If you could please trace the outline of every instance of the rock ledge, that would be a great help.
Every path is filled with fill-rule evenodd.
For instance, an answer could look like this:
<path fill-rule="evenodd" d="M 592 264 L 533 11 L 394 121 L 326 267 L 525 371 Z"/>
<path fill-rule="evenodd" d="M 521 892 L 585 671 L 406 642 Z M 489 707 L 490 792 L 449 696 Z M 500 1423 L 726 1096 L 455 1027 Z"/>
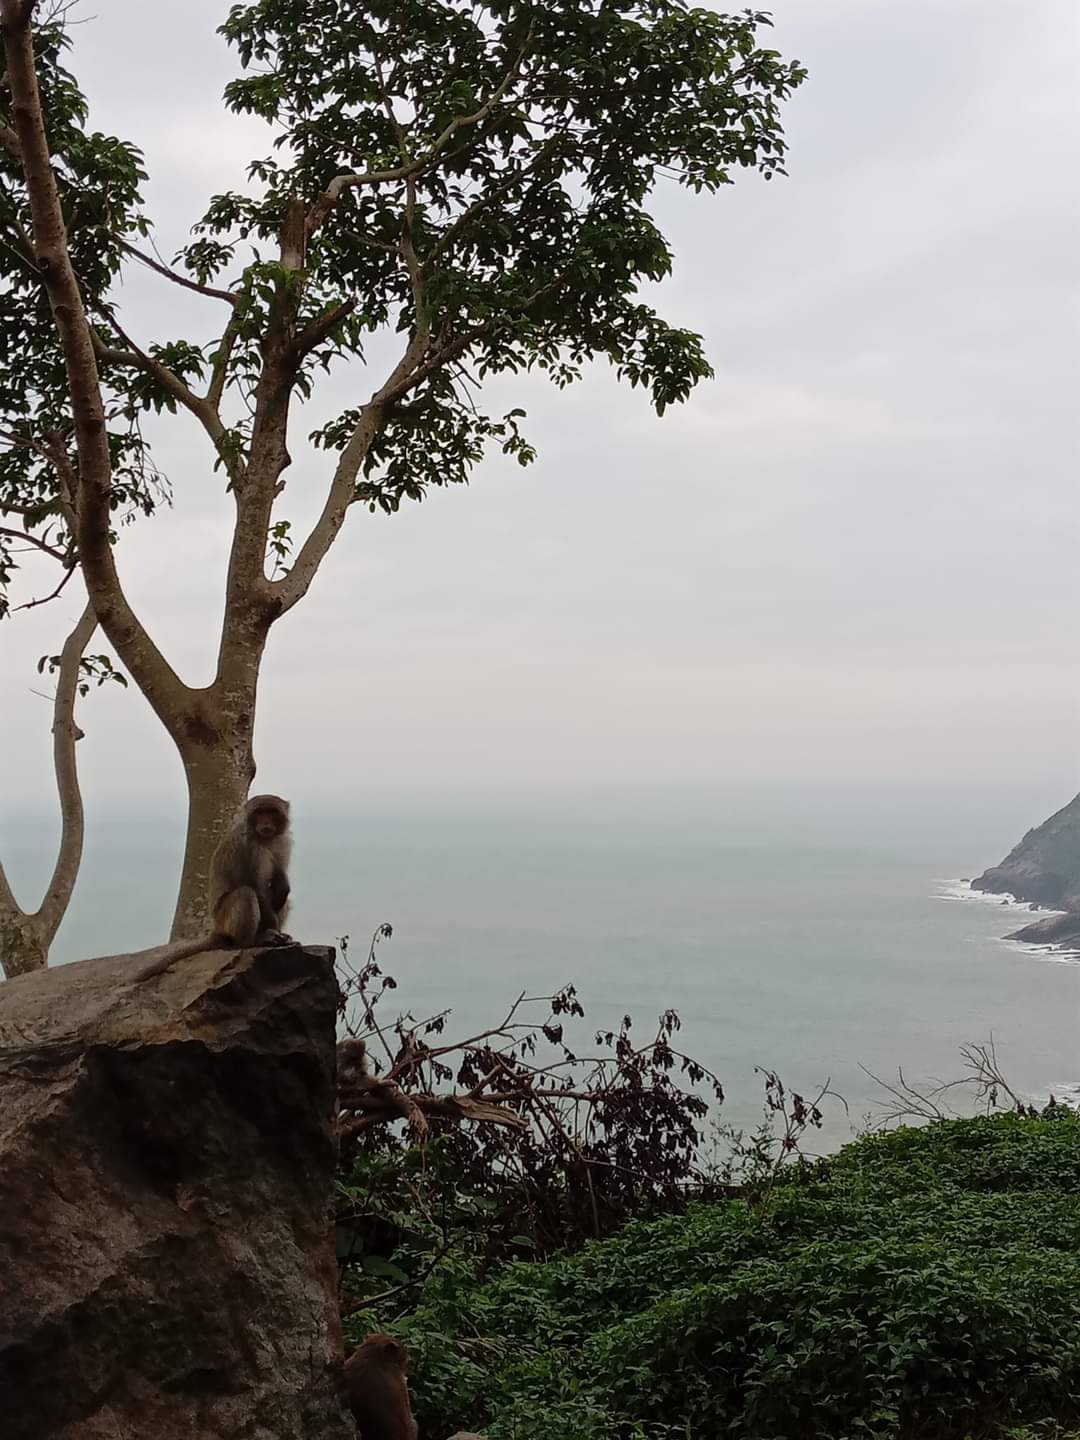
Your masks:
<path fill-rule="evenodd" d="M 336 986 L 331 950 L 294 946 L 250 952 L 213 952 L 183 960 L 160 977 L 136 983 L 145 956 L 110 957 L 21 976 L 0 986 L 0 1409 L 4 1440 L 240 1440 L 356 1440 L 339 1392 L 341 1353 L 329 1219 L 335 1157 L 333 1130 Z"/>

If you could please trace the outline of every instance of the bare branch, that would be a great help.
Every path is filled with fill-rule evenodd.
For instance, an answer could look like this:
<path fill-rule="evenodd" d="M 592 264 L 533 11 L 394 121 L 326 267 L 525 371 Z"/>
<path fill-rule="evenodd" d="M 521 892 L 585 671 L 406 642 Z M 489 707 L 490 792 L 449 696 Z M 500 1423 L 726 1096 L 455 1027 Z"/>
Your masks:
<path fill-rule="evenodd" d="M 496 1103 L 475 1100 L 469 1095 L 408 1094 L 408 1100 L 424 1118 L 424 1129 L 428 1116 L 454 1121 L 468 1120 L 477 1123 L 487 1123 L 518 1130 L 527 1130 L 530 1122 L 516 1111 Z M 338 1123 L 339 1139 L 346 1140 L 375 1126 L 385 1124 L 402 1117 L 400 1108 L 388 1100 L 382 1102 L 374 1097 L 357 1113 L 340 1115 Z"/>
<path fill-rule="evenodd" d="M 219 411 L 224 393 L 228 372 L 228 366 L 240 332 L 240 313 L 234 310 L 218 344 L 206 397 L 207 402 L 215 412 Z"/>
<path fill-rule="evenodd" d="M 330 308 L 310 322 L 296 337 L 293 343 L 293 353 L 299 357 L 306 356 L 331 333 L 344 320 L 356 309 L 356 301 L 350 300 Z"/>
<path fill-rule="evenodd" d="M 4 972 L 8 977 L 46 966 L 49 948 L 68 906 L 81 861 L 84 828 L 82 800 L 78 780 L 75 747 L 82 734 L 75 723 L 74 714 L 82 657 L 98 622 L 89 603 L 64 643 L 60 658 L 53 707 L 53 764 L 61 811 L 61 835 L 55 867 L 40 907 L 32 914 L 22 910 L 16 900 L 3 869 L 0 864 L 0 932 L 3 936 L 2 959 Z"/>
<path fill-rule="evenodd" d="M 159 275 L 184 288 L 211 298 L 219 299 L 235 307 L 239 302 L 240 296 L 233 292 L 201 284 L 175 271 L 165 264 L 141 251 L 136 247 L 120 237 L 116 237 L 117 242 L 124 251 Z"/>
<path fill-rule="evenodd" d="M 371 445 L 392 414 L 393 405 L 440 368 L 456 360 L 472 346 L 494 332 L 496 322 L 488 322 L 469 331 L 428 354 L 430 338 L 425 328 L 418 328 L 389 379 L 362 410 L 354 430 L 341 453 L 322 511 L 286 575 L 271 584 L 271 593 L 280 605 L 280 614 L 291 608 L 306 594 L 321 563 L 333 543 L 356 496 L 356 478 Z M 561 276 L 509 309 L 509 313 L 523 313 L 560 288 Z"/>
<path fill-rule="evenodd" d="M 50 557 L 65 565 L 69 563 L 69 556 L 33 533 L 8 527 L 0 526 L 0 535 L 27 543 Z"/>
<path fill-rule="evenodd" d="M 977 1107 L 988 1114 L 1002 1107 L 1002 1096 L 1016 1114 L 1033 1113 L 1033 1107 L 1008 1084 L 998 1060 L 995 1041 L 992 1034 L 987 1043 L 981 1044 L 968 1043 L 959 1048 L 966 1075 L 950 1080 L 933 1080 L 923 1087 L 908 1081 L 902 1069 L 898 1069 L 896 1082 L 886 1081 L 863 1066 L 862 1071 L 890 1097 L 882 1112 L 879 1127 L 915 1121 L 934 1123 L 963 1114 L 965 1110 L 957 1110 L 949 1103 L 955 1092 L 968 1092 Z"/>
<path fill-rule="evenodd" d="M 291 608 L 306 594 L 322 561 L 340 530 L 348 510 L 354 499 L 356 477 L 370 447 L 385 422 L 385 409 L 375 399 L 364 407 L 354 431 L 339 457 L 322 512 L 298 552 L 287 574 L 271 584 L 271 593 L 278 602 L 282 613 Z"/>
<path fill-rule="evenodd" d="M 45 596 L 36 598 L 14 607 L 13 613 L 34 608 L 50 602 L 58 597 L 64 590 L 77 570 L 73 564 L 66 571 L 52 592 Z"/>
<path fill-rule="evenodd" d="M 89 602 L 61 650 L 53 717 L 53 762 L 62 820 L 60 848 L 51 879 L 37 917 L 44 933 L 46 946 L 51 943 L 67 909 L 79 870 L 83 846 L 84 816 L 76 758 L 76 743 L 83 735 L 73 720 L 82 657 L 97 626 L 97 618 Z"/>

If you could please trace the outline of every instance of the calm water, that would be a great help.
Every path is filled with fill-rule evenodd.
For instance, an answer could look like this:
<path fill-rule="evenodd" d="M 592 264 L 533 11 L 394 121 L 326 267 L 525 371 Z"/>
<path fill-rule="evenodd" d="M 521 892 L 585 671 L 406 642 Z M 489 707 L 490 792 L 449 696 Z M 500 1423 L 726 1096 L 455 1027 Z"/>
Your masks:
<path fill-rule="evenodd" d="M 507 808 L 484 816 L 404 810 L 356 824 L 308 816 L 299 826 L 294 881 L 297 904 L 289 929 L 308 940 L 330 941 L 349 933 L 356 959 L 379 922 L 392 922 L 395 936 L 380 949 L 381 964 L 400 981 L 392 1003 L 420 1017 L 452 1007 L 451 1031 L 465 1034 L 493 1021 L 520 990 L 541 995 L 575 981 L 588 1014 L 577 1044 L 583 1050 L 593 1029 L 632 1013 L 642 1037 L 661 1009 L 672 1005 L 684 1018 L 684 1048 L 718 1071 L 727 1091 L 726 1120 L 753 1125 L 761 1108 L 754 1066 L 775 1067 L 790 1086 L 810 1088 L 829 1078 L 851 1108 L 831 1102 L 823 1145 L 841 1142 L 882 1096 L 859 1066 L 891 1078 L 899 1065 L 912 1081 L 960 1074 L 959 1046 L 993 1036 L 1013 1087 L 1039 1097 L 1079 1082 L 1080 965 L 1009 944 L 1000 937 L 1023 921 L 1025 911 L 966 896 L 957 880 L 996 860 L 1016 837 L 1012 816 L 932 824 L 917 811 L 833 825 L 759 806 L 646 819 L 628 810 L 600 824 L 588 809 L 549 804 L 527 814 Z M 54 953 L 58 961 L 158 942 L 171 912 L 178 842 L 166 824 L 130 821 L 96 825 L 89 838 L 83 881 Z M 23 821 L 3 828 L 2 840 L 14 883 L 28 886 L 43 872 L 50 839 L 47 828 Z M 122 865 L 136 878 L 136 894 L 125 903 L 108 877 Z"/>

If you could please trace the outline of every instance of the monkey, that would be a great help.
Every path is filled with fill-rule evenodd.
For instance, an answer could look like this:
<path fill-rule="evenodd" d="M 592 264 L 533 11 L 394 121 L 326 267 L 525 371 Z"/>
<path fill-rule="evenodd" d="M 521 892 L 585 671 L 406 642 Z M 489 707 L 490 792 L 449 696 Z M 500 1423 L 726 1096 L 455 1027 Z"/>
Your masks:
<path fill-rule="evenodd" d="M 163 947 L 151 963 L 136 975 L 139 981 L 161 974 L 179 960 L 212 949 L 287 944 L 291 938 L 282 930 L 290 905 L 290 886 L 287 869 L 292 847 L 288 802 L 275 795 L 263 794 L 248 798 L 241 816 L 222 838 L 211 857 L 207 898 L 212 930 L 196 940 Z"/>
<path fill-rule="evenodd" d="M 336 1046 L 337 1082 L 339 1094 L 343 1096 L 358 1097 L 372 1087 L 373 1076 L 365 1040 L 359 1037 L 348 1036 Z"/>
<path fill-rule="evenodd" d="M 290 888 L 287 870 L 292 848 L 288 802 L 275 795 L 263 794 L 248 799 L 242 816 L 223 838 L 212 856 L 209 878 L 209 904 L 214 936 L 243 949 L 261 938 L 275 943 L 287 938 L 282 929 L 289 908 Z"/>
<path fill-rule="evenodd" d="M 409 1400 L 406 1378 L 408 1352 L 400 1341 L 386 1334 L 372 1334 L 367 1337 L 345 1362 L 344 1377 L 348 1403 L 358 1427 L 360 1440 L 417 1440 L 418 1431 Z"/>

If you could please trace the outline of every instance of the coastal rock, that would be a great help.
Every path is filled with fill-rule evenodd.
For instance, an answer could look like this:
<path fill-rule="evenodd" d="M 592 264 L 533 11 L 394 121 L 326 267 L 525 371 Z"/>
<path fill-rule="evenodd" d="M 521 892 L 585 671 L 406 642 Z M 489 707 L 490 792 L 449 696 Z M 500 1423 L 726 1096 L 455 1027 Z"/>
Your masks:
<path fill-rule="evenodd" d="M 1033 922 L 1010 934 L 1007 938 L 1037 945 L 1053 945 L 1069 949 L 1080 948 L 1080 913 L 1074 911 L 1062 913 L 1055 913 Z"/>
<path fill-rule="evenodd" d="M 136 982 L 146 956 L 110 957 L 28 974 L 0 985 L 0 1411 L 4 1440 L 226 1440 L 356 1440 L 339 1391 L 341 1353 L 329 1219 L 335 1156 L 333 1125 L 336 986 L 332 950 L 289 947 L 238 953 L 213 952 L 183 960 L 158 978 Z"/>
<path fill-rule="evenodd" d="M 1067 805 L 1038 827 L 1029 831 L 1020 842 L 998 866 L 989 869 L 971 883 L 973 889 L 995 894 L 1009 894 L 1043 908 L 1059 910 L 1080 910 L 1080 794 Z"/>

